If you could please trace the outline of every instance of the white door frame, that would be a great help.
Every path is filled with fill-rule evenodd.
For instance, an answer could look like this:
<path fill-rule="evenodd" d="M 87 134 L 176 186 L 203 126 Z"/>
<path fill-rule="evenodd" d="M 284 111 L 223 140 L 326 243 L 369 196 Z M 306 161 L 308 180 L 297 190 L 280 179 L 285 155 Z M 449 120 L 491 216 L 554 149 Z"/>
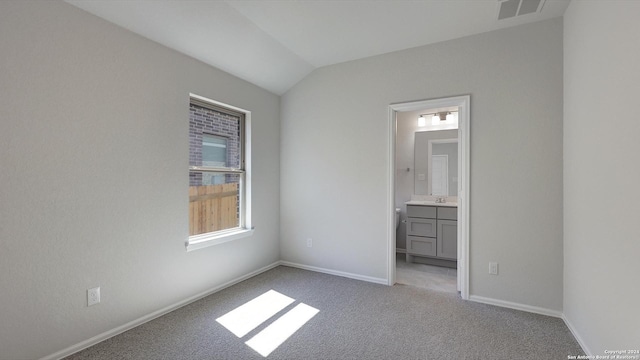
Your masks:
<path fill-rule="evenodd" d="M 462 299 L 469 300 L 469 185 L 470 165 L 470 95 L 463 96 L 392 104 L 388 107 L 389 111 L 388 124 L 389 141 L 388 156 L 388 192 L 387 196 L 388 226 L 388 242 L 387 246 L 388 256 L 388 285 L 394 285 L 396 278 L 396 254 L 395 239 L 396 235 L 395 218 L 395 175 L 396 133 L 397 126 L 396 121 L 397 112 L 414 111 L 431 108 L 453 107 L 457 106 L 459 110 L 458 117 L 458 127 L 459 131 L 458 152 L 459 159 L 458 168 L 458 277 L 458 286 Z"/>

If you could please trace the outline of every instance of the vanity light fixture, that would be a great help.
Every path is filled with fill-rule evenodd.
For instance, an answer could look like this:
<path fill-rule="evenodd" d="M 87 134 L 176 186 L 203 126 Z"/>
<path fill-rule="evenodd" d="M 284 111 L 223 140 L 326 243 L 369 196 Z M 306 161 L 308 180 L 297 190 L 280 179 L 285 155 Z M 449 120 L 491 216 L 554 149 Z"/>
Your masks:
<path fill-rule="evenodd" d="M 444 111 L 440 112 L 423 114 L 420 114 L 418 118 L 418 126 L 421 127 L 427 126 L 426 117 L 431 115 L 431 125 L 438 125 L 443 124 L 441 125 L 448 124 L 457 123 L 458 111 Z"/>
<path fill-rule="evenodd" d="M 441 123 L 442 121 L 446 121 L 448 119 L 448 115 L 452 113 L 450 112 L 437 112 L 439 113 L 434 113 L 432 119 L 432 125 L 437 125 Z"/>
<path fill-rule="evenodd" d="M 421 114 L 418 119 L 418 126 L 421 127 L 427 126 L 426 125 L 426 120 L 425 115 L 423 115 Z"/>

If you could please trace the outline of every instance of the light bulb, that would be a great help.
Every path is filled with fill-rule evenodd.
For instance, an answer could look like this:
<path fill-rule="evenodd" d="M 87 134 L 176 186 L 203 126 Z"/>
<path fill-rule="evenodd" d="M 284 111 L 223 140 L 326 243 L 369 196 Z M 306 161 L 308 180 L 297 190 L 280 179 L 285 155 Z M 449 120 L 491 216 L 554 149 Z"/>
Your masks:
<path fill-rule="evenodd" d="M 447 113 L 446 120 L 448 122 L 453 122 L 457 120 L 457 113 L 449 113 L 448 115 Z"/>

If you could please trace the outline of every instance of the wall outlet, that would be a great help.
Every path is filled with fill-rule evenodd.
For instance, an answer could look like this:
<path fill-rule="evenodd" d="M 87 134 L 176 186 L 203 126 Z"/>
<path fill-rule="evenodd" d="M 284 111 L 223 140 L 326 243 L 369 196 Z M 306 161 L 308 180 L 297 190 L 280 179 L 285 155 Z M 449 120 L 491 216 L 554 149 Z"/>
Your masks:
<path fill-rule="evenodd" d="M 498 263 L 496 262 L 490 262 L 489 265 L 489 274 L 494 275 L 498 275 Z"/>
<path fill-rule="evenodd" d="M 97 288 L 88 289 L 87 292 L 87 306 L 91 306 L 100 303 L 100 287 L 95 287 Z"/>
<path fill-rule="evenodd" d="M 312 239 L 310 238 L 309 237 L 306 241 L 307 247 L 311 248 L 312 246 Z"/>

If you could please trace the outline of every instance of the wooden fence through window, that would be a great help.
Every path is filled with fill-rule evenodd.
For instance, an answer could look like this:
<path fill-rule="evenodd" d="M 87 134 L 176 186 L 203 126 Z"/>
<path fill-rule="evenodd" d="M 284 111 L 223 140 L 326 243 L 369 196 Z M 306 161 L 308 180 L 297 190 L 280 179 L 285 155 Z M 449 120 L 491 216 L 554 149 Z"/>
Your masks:
<path fill-rule="evenodd" d="M 230 183 L 226 184 L 198 186 L 189 186 L 189 232 L 190 236 L 216 231 L 233 228 L 239 226 L 238 211 L 238 183 Z"/>

